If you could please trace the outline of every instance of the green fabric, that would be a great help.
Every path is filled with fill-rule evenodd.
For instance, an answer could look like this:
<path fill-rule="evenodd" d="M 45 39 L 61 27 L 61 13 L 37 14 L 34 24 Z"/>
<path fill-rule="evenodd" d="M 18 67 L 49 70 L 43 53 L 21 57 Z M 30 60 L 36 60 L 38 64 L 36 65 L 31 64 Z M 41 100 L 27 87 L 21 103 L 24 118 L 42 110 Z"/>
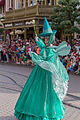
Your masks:
<path fill-rule="evenodd" d="M 71 49 L 71 46 L 69 44 L 68 47 L 66 41 L 63 41 L 63 42 L 58 45 L 60 46 L 55 46 L 47 47 L 53 49 L 53 51 L 55 51 L 57 55 L 61 56 L 65 56 L 68 55 Z"/>
<path fill-rule="evenodd" d="M 67 92 L 68 86 L 68 82 L 69 78 L 66 70 L 62 63 L 60 61 L 58 55 L 60 55 L 64 56 L 68 54 L 69 54 L 71 47 L 66 45 L 68 44 L 64 41 L 65 42 L 60 43 L 59 46 L 54 47 L 56 46 L 49 47 L 51 46 L 46 46 L 41 49 L 40 56 L 39 56 L 35 53 L 33 52 L 31 53 L 33 62 L 36 64 L 37 64 L 42 68 L 51 72 L 52 73 L 52 77 L 53 87 L 57 95 L 60 100 L 60 101 L 64 101 L 63 100 Z"/>
<path fill-rule="evenodd" d="M 33 70 L 26 84 L 25 85 L 24 89 L 22 91 L 15 108 L 15 114 L 19 120 L 30 120 L 28 116 L 32 116 L 34 117 L 30 119 L 31 120 L 37 120 L 43 118 L 43 120 L 47 120 L 47 119 L 51 120 L 51 118 L 55 118 L 57 119 L 52 119 L 54 120 L 58 120 L 57 118 L 62 118 L 65 112 L 65 110 L 63 106 L 62 102 L 60 102 L 60 101 L 56 95 L 54 89 L 53 90 L 52 77 L 52 73 L 47 71 L 43 69 L 37 65 L 36 65 Z"/>
<path fill-rule="evenodd" d="M 38 37 L 38 41 L 36 43 L 40 49 L 44 48 L 45 46 L 44 42 L 39 38 Z"/>
<path fill-rule="evenodd" d="M 45 16 L 43 28 L 43 33 L 39 34 L 40 38 L 41 36 L 44 37 L 49 36 L 54 33 L 55 34 L 56 34 L 56 30 L 53 30 L 53 32 L 46 18 Z"/>
<path fill-rule="evenodd" d="M 42 33 L 38 35 L 41 37 L 46 37 L 51 35 L 53 33 L 49 32 L 51 33 L 47 32 L 46 33 Z"/>
<path fill-rule="evenodd" d="M 54 41 L 55 33 L 52 33 L 50 36 L 50 37 L 49 41 L 48 46 Z"/>
<path fill-rule="evenodd" d="M 53 30 L 53 32 L 50 36 L 48 46 L 54 41 L 55 35 L 56 34 L 56 30 Z"/>
<path fill-rule="evenodd" d="M 22 58 L 25 63 L 27 60 L 27 56 L 23 57 Z"/>
<path fill-rule="evenodd" d="M 36 53 L 32 52 L 31 51 L 32 59 L 33 61 L 36 65 L 30 75 L 27 82 L 26 83 L 23 89 L 17 102 L 15 107 L 15 111 L 14 115 L 20 120 L 61 120 L 63 117 L 64 119 L 65 109 L 62 101 L 66 94 L 68 82 L 69 78 L 65 68 L 64 67 L 60 61 L 58 55 L 58 51 L 59 53 L 59 55 L 61 50 L 61 56 L 64 52 L 66 54 L 64 51 L 62 54 L 62 50 L 63 48 L 66 49 L 67 47 L 66 43 L 62 43 L 58 46 L 56 47 L 52 46 L 54 47 L 45 46 L 45 44 L 39 38 L 39 41 L 37 41 L 38 46 L 42 49 L 41 50 L 39 57 Z M 60 48 L 60 51 L 57 50 Z M 68 53 L 70 50 L 66 53 L 68 54 Z"/>

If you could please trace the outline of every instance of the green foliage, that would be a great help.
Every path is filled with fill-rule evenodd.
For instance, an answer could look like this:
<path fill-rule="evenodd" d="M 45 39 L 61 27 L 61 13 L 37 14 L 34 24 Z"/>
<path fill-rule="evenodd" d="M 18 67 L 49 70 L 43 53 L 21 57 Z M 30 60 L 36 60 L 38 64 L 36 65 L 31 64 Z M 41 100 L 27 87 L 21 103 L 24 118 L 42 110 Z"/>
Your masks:
<path fill-rule="evenodd" d="M 64 33 L 69 33 L 70 34 L 75 32 L 80 33 L 80 31 L 79 27 L 75 26 L 75 22 L 78 24 L 80 24 L 80 6 L 79 8 L 80 3 L 79 0 L 59 0 L 58 5 L 53 8 L 54 14 L 51 16 L 52 20 L 52 28 L 57 30 L 58 31 L 62 31 L 63 29 Z"/>

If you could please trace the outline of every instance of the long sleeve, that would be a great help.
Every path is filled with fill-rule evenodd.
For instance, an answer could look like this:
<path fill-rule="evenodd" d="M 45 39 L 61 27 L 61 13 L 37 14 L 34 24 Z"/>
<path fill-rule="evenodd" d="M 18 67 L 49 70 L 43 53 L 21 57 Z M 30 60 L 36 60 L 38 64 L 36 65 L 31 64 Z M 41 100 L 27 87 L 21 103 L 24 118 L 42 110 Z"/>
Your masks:
<path fill-rule="evenodd" d="M 49 48 L 53 49 L 53 51 L 57 53 L 57 54 L 61 56 L 65 56 L 68 55 L 71 49 L 71 46 L 69 44 L 67 47 L 67 43 L 64 41 L 57 46 L 50 46 Z"/>
<path fill-rule="evenodd" d="M 45 48 L 45 45 L 43 41 L 38 37 L 37 36 L 35 37 L 36 43 L 41 50 L 44 46 Z"/>
<path fill-rule="evenodd" d="M 50 45 L 54 40 L 56 32 L 54 34 L 53 32 L 50 36 L 48 45 Z"/>
<path fill-rule="evenodd" d="M 71 49 L 71 46 L 69 44 L 67 47 L 67 43 L 65 41 L 61 43 L 60 44 L 57 48 L 56 51 L 58 55 L 63 56 L 68 55 Z"/>

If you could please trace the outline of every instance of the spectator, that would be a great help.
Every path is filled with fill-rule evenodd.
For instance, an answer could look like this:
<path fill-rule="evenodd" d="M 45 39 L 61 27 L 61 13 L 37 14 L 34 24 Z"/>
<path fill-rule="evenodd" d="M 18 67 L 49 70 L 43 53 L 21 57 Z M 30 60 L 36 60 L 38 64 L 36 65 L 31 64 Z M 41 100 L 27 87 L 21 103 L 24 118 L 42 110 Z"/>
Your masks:
<path fill-rule="evenodd" d="M 3 42 L 5 41 L 0 41 L 0 62 L 7 62 L 11 63 L 22 64 L 33 65 L 31 57 L 31 51 L 35 51 L 38 55 L 40 54 L 40 50 L 36 44 L 34 39 L 30 38 L 29 40 L 25 39 L 27 40 L 22 40 L 19 36 L 19 40 L 17 37 L 17 41 L 13 41 L 9 42 L 11 41 Z M 75 40 L 72 40 L 73 45 L 72 46 L 70 54 L 68 56 L 60 57 L 59 57 L 61 62 L 62 62 L 66 69 L 70 71 L 78 71 L 79 73 L 80 69 L 80 45 L 79 40 L 73 39 Z M 61 43 L 61 40 L 60 40 L 56 38 L 54 42 L 54 45 L 57 46 Z M 68 39 L 67 44 L 71 43 L 70 42 Z"/>

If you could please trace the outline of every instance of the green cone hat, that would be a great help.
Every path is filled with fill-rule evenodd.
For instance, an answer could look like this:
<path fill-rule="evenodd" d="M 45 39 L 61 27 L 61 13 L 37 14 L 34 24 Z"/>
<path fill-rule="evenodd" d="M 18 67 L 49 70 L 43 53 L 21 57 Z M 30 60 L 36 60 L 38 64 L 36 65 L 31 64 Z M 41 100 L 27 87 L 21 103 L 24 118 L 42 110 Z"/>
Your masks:
<path fill-rule="evenodd" d="M 52 30 L 46 18 L 45 16 L 43 28 L 43 33 L 39 34 L 40 37 L 44 37 L 49 36 L 53 33 L 55 33 L 55 30 L 52 31 Z"/>

